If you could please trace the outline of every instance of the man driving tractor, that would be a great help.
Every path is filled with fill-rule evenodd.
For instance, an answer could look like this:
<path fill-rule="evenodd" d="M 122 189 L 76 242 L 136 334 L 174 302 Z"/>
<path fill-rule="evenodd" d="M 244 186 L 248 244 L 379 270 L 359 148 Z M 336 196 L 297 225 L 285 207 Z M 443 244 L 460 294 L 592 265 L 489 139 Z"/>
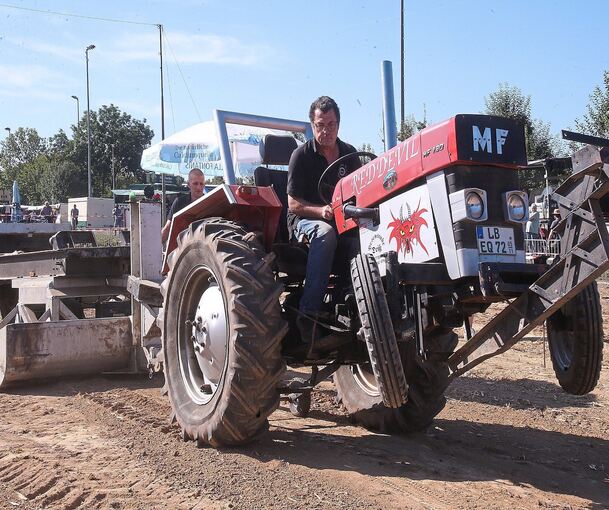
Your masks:
<path fill-rule="evenodd" d="M 309 243 L 309 249 L 304 289 L 299 305 L 300 315 L 297 325 L 304 342 L 310 344 L 310 349 L 326 351 L 336 347 L 339 340 L 335 337 L 322 338 L 315 326 L 317 318 L 323 320 L 322 307 L 323 298 L 327 288 L 337 243 L 337 236 L 331 205 L 325 205 L 319 194 L 318 183 L 325 169 L 340 157 L 356 152 L 355 148 L 339 139 L 340 112 L 337 103 L 329 96 L 321 96 L 310 105 L 309 115 L 314 137 L 294 151 L 289 162 L 287 191 L 288 195 L 288 227 L 292 236 L 298 239 L 306 237 Z M 358 157 L 350 161 L 350 171 L 360 166 Z M 344 175 L 347 169 L 342 169 Z"/>

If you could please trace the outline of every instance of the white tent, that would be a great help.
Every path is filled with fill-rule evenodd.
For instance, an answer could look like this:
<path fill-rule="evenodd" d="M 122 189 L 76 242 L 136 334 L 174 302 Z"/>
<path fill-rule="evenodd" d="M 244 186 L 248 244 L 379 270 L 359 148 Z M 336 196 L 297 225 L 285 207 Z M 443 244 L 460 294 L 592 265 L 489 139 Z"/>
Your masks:
<path fill-rule="evenodd" d="M 207 178 L 224 175 L 215 123 L 209 121 L 197 124 L 174 134 L 162 141 L 144 150 L 141 160 L 141 168 L 147 171 L 158 173 L 186 176 L 193 167 L 201 168 Z M 226 124 L 236 177 L 250 177 L 256 167 L 260 165 L 261 158 L 259 151 L 260 142 L 266 134 L 287 134 L 281 131 L 234 124 Z"/>

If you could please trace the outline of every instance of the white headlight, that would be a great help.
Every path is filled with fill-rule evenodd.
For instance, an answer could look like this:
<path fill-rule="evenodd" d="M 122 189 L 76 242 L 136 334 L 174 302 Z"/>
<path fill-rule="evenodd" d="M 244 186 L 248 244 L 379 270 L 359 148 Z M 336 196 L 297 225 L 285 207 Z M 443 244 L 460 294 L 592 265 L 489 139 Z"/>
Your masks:
<path fill-rule="evenodd" d="M 484 203 L 481 197 L 478 193 L 472 191 L 467 194 L 466 199 L 466 206 L 467 216 L 472 219 L 479 220 L 484 214 Z"/>
<path fill-rule="evenodd" d="M 488 220 L 487 201 L 487 195 L 485 190 L 471 187 L 459 190 L 454 192 L 449 195 L 449 199 L 453 224 L 460 221 L 481 222 Z"/>
<path fill-rule="evenodd" d="M 508 206 L 508 213 L 511 218 L 516 221 L 522 221 L 526 216 L 527 210 L 526 205 L 524 200 L 521 196 L 516 194 L 513 194 L 508 197 L 507 208 Z"/>

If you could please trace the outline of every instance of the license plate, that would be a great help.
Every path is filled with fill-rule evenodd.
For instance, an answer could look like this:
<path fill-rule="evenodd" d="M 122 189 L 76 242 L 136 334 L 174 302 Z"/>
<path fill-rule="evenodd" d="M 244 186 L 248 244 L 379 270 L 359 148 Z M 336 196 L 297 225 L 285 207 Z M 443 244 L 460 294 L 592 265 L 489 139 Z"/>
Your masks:
<path fill-rule="evenodd" d="M 487 226 L 477 226 L 476 230 L 478 246 L 478 250 L 480 254 L 502 255 L 516 255 L 514 239 L 514 230 L 511 228 Z"/>

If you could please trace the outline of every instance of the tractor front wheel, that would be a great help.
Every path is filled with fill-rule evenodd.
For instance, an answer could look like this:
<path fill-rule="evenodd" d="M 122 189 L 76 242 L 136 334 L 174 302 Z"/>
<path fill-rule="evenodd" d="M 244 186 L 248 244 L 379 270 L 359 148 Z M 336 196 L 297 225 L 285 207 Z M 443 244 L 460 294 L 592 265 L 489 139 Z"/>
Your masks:
<path fill-rule="evenodd" d="M 448 367 L 446 361 L 431 359 L 424 361 L 417 356 L 415 342 L 411 341 L 401 345 L 401 357 L 408 386 L 408 398 L 406 403 L 396 409 L 385 406 L 370 363 L 341 367 L 334 375 L 334 381 L 337 392 L 337 399 L 360 425 L 370 429 L 386 433 L 397 432 L 414 432 L 426 429 L 432 422 L 434 417 L 443 409 L 446 401 L 444 393 L 448 385 Z M 425 337 L 426 344 L 434 346 L 437 351 L 454 349 L 456 335 L 449 328 L 438 328 Z"/>
<path fill-rule="evenodd" d="M 183 438 L 195 440 L 199 446 L 206 444 L 214 446 L 245 444 L 267 427 L 267 418 L 276 408 L 279 402 L 278 386 L 285 368 L 281 353 L 281 342 L 287 327 L 281 316 L 279 298 L 282 288 L 274 279 L 270 260 L 253 235 L 234 223 L 215 219 L 192 225 L 180 234 L 177 247 L 169 259 L 170 272 L 162 286 L 164 297 L 162 316 L 163 343 L 165 362 L 164 368 L 169 397 L 175 417 L 182 429 Z"/>
<path fill-rule="evenodd" d="M 603 347 L 603 332 L 601 307 L 597 284 L 593 282 L 554 314 L 546 321 L 548 334 L 549 348 L 555 374 L 561 387 L 568 393 L 576 395 L 582 395 L 588 393 L 594 389 L 598 381 L 601 371 Z"/>

